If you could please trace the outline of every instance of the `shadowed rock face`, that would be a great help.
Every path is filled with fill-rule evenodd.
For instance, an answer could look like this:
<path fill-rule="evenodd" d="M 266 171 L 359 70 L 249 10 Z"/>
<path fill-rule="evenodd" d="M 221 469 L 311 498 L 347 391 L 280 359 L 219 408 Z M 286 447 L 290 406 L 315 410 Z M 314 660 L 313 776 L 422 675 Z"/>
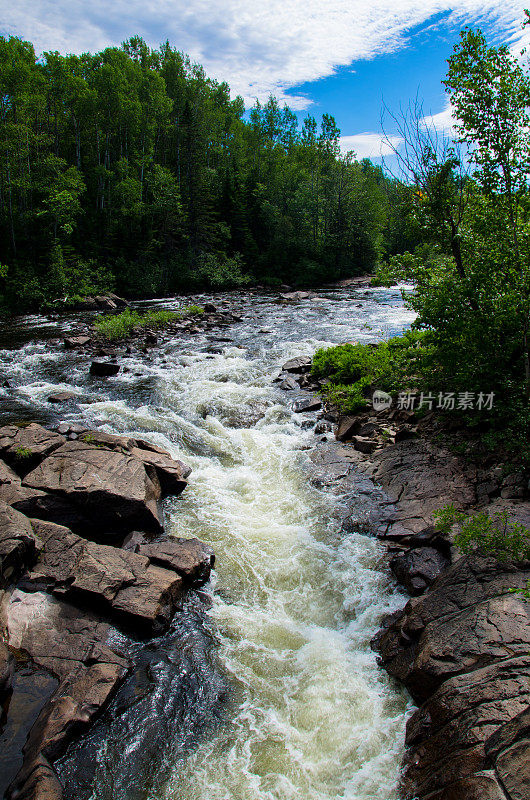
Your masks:
<path fill-rule="evenodd" d="M 528 774 L 521 768 L 519 774 L 511 772 L 512 789 L 507 789 L 505 763 L 529 760 L 530 750 L 527 722 L 520 715 L 530 704 L 530 608 L 512 588 L 524 588 L 530 576 L 530 563 L 502 564 L 490 557 L 472 555 L 460 559 L 437 579 L 426 594 L 409 602 L 404 610 L 390 619 L 374 644 L 386 669 L 406 685 L 421 706 L 407 724 L 407 753 L 403 778 L 403 797 L 445 800 L 480 798 L 519 800 L 528 796 Z M 512 742 L 494 747 L 494 743 L 507 724 L 512 724 Z"/>

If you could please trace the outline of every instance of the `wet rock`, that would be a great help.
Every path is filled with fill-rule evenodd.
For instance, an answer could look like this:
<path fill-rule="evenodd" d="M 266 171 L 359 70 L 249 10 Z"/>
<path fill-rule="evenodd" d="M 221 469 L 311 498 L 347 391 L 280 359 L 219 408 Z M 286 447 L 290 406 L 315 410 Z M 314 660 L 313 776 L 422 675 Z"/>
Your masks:
<path fill-rule="evenodd" d="M 332 430 L 332 423 L 326 420 L 320 420 L 316 425 L 314 431 L 316 435 L 324 434 Z"/>
<path fill-rule="evenodd" d="M 158 502 L 161 495 L 161 488 L 154 468 L 134 457 L 117 451 L 105 449 L 80 441 L 70 441 L 58 448 L 24 479 L 23 486 L 59 495 L 78 508 L 84 516 L 94 520 L 98 527 L 105 526 L 115 530 L 129 530 L 142 527 L 147 530 L 161 530 L 162 524 Z"/>
<path fill-rule="evenodd" d="M 205 312 L 208 313 L 217 313 L 217 309 L 214 305 L 210 303 L 206 303 L 203 307 Z"/>
<path fill-rule="evenodd" d="M 280 294 L 281 301 L 288 302 L 298 302 L 305 299 L 309 299 L 313 297 L 313 293 L 306 291 L 294 291 Z"/>
<path fill-rule="evenodd" d="M 310 370 L 312 363 L 312 358 L 310 357 L 301 356 L 289 360 L 282 366 L 282 371 L 297 374 L 301 374 Z"/>
<path fill-rule="evenodd" d="M 429 547 L 421 547 L 396 556 L 390 562 L 391 569 L 397 579 L 413 597 L 422 594 L 449 565 L 449 559 L 436 549 Z"/>
<path fill-rule="evenodd" d="M 81 335 L 76 336 L 64 337 L 63 341 L 65 349 L 75 349 L 84 347 L 88 345 L 92 340 L 91 336 Z"/>
<path fill-rule="evenodd" d="M 40 549 L 40 543 L 35 534 L 29 519 L 19 512 L 0 501 L 0 585 L 4 587 L 14 580 L 27 566 L 32 564 L 37 557 Z"/>
<path fill-rule="evenodd" d="M 98 361 L 92 361 L 90 368 L 90 374 L 95 376 L 102 377 L 108 377 L 116 375 L 120 371 L 120 367 L 117 363 Z"/>
<path fill-rule="evenodd" d="M 50 431 L 38 424 L 34 423 L 24 427 L 10 425 L 0 428 L 0 456 L 14 467 L 17 473 L 22 474 L 66 442 L 65 437 L 57 433 Z"/>
<path fill-rule="evenodd" d="M 73 399 L 78 399 L 76 395 L 72 392 L 66 391 L 60 391 L 52 394 L 48 396 L 48 402 L 55 404 L 67 402 Z"/>
<path fill-rule="evenodd" d="M 322 406 L 320 399 L 310 398 L 305 398 L 295 402 L 292 407 L 293 412 L 298 413 L 320 410 Z"/>
<path fill-rule="evenodd" d="M 176 571 L 153 566 L 149 558 L 141 554 L 103 544 L 88 541 L 74 534 L 66 528 L 51 523 L 33 520 L 34 530 L 43 544 L 38 562 L 23 581 L 22 588 L 51 591 L 78 604 L 101 608 L 118 620 L 125 619 L 156 631 L 167 627 L 180 598 L 183 583 Z"/>
<path fill-rule="evenodd" d="M 287 391 L 298 390 L 300 387 L 299 383 L 292 377 L 288 376 L 279 383 L 279 388 Z"/>

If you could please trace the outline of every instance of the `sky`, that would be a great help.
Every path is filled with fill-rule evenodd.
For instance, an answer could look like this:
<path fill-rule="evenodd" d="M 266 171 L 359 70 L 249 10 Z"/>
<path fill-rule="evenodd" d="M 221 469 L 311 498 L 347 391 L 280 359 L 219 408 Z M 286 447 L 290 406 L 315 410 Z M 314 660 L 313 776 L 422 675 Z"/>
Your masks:
<path fill-rule="evenodd" d="M 325 0 L 0 0 L 0 33 L 33 41 L 38 54 L 51 49 L 70 54 L 98 50 L 139 34 L 153 47 L 166 40 L 204 65 L 208 76 L 229 82 L 233 95 L 242 95 L 248 108 L 258 99 L 264 102 L 271 93 L 290 106 L 302 120 L 308 113 L 319 119 L 323 113 L 333 114 L 342 132 L 342 150 L 354 150 L 357 156 L 378 159 L 388 153 L 380 121 L 383 104 L 395 113 L 418 95 L 425 112 L 441 128 L 450 126 L 451 115 L 441 83 L 446 71 L 446 62 L 465 25 L 480 27 L 492 44 L 507 43 L 516 54 L 530 41 L 530 29 L 521 30 L 526 0 Z M 395 131 L 388 116 L 383 127 L 390 138 Z"/>

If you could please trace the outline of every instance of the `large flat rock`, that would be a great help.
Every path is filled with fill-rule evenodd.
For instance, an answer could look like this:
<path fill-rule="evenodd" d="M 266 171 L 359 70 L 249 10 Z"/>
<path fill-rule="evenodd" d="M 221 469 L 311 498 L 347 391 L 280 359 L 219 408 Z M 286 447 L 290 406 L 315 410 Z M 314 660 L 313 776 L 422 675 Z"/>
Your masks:
<path fill-rule="evenodd" d="M 133 456 L 80 441 L 72 441 L 62 445 L 25 477 L 22 485 L 61 496 L 80 509 L 82 514 L 101 526 L 122 530 L 137 528 L 148 530 L 161 530 L 162 524 L 158 502 L 161 496 L 161 489 L 155 470 Z"/>

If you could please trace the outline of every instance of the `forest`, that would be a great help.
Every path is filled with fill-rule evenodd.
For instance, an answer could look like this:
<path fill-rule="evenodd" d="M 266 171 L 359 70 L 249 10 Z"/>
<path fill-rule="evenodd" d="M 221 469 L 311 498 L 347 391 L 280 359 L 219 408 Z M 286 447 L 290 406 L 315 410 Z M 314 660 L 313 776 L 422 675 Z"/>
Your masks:
<path fill-rule="evenodd" d="M 203 68 L 166 43 L 154 51 L 139 37 L 96 54 L 66 55 L 51 51 L 38 58 L 31 43 L 14 38 L 0 38 L 0 267 L 3 306 L 21 309 L 111 288 L 130 297 L 145 297 L 201 287 L 226 288 L 251 282 L 271 286 L 287 283 L 311 285 L 368 271 L 383 258 L 409 248 L 401 218 L 411 192 L 368 160 L 357 161 L 354 154 L 340 154 L 339 130 L 333 117 L 324 113 L 320 125 L 309 115 L 300 127 L 293 112 L 272 98 L 246 112 L 242 98 L 231 98 L 229 85 L 207 78 Z"/>

